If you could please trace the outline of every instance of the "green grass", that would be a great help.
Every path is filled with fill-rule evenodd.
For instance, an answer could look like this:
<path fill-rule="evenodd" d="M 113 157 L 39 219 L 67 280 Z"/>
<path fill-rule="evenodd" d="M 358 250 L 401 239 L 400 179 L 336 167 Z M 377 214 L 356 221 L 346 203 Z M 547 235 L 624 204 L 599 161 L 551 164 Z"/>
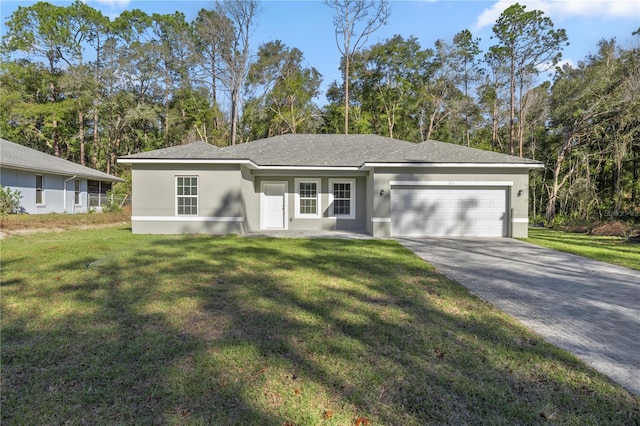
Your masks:
<path fill-rule="evenodd" d="M 542 246 L 579 255 L 585 257 L 638 270 L 640 270 L 640 244 L 628 242 L 626 238 L 617 237 L 599 236 L 558 231 L 540 228 L 531 228 L 529 231 L 529 238 L 523 240 L 531 243 Z"/>
<path fill-rule="evenodd" d="M 268 239 L 229 237 L 131 235 L 129 228 L 110 228 L 12 237 L 2 242 L 1 396 L 3 424 L 162 424 L 349 425 L 362 416 L 375 425 L 472 424 L 640 424 L 640 400 L 567 353 L 549 344 L 508 317 L 444 277 L 395 242 L 306 239 Z"/>

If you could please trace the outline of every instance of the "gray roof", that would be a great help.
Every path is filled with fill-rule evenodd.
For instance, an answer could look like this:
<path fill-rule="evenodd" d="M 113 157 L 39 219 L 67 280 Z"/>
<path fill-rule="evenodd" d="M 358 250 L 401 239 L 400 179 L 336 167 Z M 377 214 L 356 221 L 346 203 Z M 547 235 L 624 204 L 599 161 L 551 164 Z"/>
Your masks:
<path fill-rule="evenodd" d="M 207 159 L 220 158 L 223 156 L 221 148 L 219 148 L 213 145 L 201 141 L 182 145 L 175 146 L 121 157 L 123 159 L 131 158 L 133 159 L 137 158 L 152 159 Z"/>
<path fill-rule="evenodd" d="M 422 163 L 501 164 L 522 165 L 536 167 L 541 163 L 533 160 L 437 141 L 428 141 L 420 143 L 413 143 L 375 135 L 288 134 L 222 148 L 218 148 L 203 142 L 199 142 L 121 157 L 122 160 L 151 159 L 173 159 L 248 160 L 260 166 L 324 167 L 360 167 L 367 163 Z"/>
<path fill-rule="evenodd" d="M 0 167 L 24 170 L 58 175 L 73 176 L 95 180 L 115 182 L 125 182 L 125 180 L 69 161 L 42 152 L 28 147 L 5 140 L 0 138 Z"/>
<path fill-rule="evenodd" d="M 260 166 L 287 166 L 360 167 L 364 162 L 387 157 L 397 152 L 409 149 L 416 144 L 375 135 L 288 134 L 223 148 L 225 154 L 237 158 L 249 159 Z"/>

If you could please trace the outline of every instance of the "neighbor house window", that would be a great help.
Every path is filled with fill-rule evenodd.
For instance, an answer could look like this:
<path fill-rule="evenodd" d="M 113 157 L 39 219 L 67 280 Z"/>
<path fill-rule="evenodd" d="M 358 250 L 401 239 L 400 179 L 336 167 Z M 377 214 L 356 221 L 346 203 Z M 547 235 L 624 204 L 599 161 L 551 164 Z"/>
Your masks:
<path fill-rule="evenodd" d="M 295 216 L 298 218 L 321 218 L 320 201 L 320 179 L 295 179 L 296 194 L 295 195 Z"/>
<path fill-rule="evenodd" d="M 177 215 L 198 215 L 198 177 L 194 176 L 177 176 L 176 181 L 177 207 Z"/>
<path fill-rule="evenodd" d="M 329 181 L 329 191 L 330 213 L 330 217 L 354 219 L 355 217 L 355 179 L 336 179 Z"/>
<path fill-rule="evenodd" d="M 80 182 L 79 180 L 75 180 L 74 183 L 74 201 L 75 205 L 80 205 Z"/>
<path fill-rule="evenodd" d="M 36 204 L 44 204 L 44 176 L 40 175 L 35 175 L 36 181 L 36 189 L 35 187 L 36 195 Z"/>
<path fill-rule="evenodd" d="M 89 208 L 99 208 L 109 200 L 107 194 L 112 188 L 111 182 L 106 182 L 91 180 L 87 180 L 88 204 Z"/>

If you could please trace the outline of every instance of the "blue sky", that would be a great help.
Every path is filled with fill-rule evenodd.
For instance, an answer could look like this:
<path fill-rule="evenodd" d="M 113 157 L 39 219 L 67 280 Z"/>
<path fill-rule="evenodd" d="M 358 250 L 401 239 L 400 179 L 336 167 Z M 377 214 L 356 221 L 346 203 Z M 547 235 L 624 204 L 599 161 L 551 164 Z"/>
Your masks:
<path fill-rule="evenodd" d="M 388 24 L 369 37 L 369 44 L 380 42 L 398 33 L 404 37 L 415 36 L 424 48 L 432 47 L 436 39 L 451 40 L 454 34 L 468 28 L 474 36 L 482 39 L 481 46 L 485 49 L 493 44 L 491 27 L 502 11 L 517 1 L 509 0 L 489 1 L 435 0 L 391 1 L 391 13 Z M 323 91 L 332 81 L 341 79 L 338 68 L 340 56 L 336 47 L 332 21 L 333 11 L 321 1 L 311 0 L 281 1 L 270 0 L 262 2 L 262 13 L 258 16 L 251 43 L 254 54 L 259 45 L 270 40 L 279 39 L 289 47 L 297 47 L 304 53 L 307 65 L 315 67 L 324 76 Z M 640 0 L 617 0 L 613 1 L 593 0 L 520 0 L 529 10 L 536 9 L 544 11 L 553 21 L 556 28 L 565 28 L 571 45 L 564 49 L 563 59 L 574 64 L 583 59 L 590 53 L 595 53 L 597 40 L 615 37 L 620 45 L 626 47 L 636 46 L 640 40 L 630 34 L 640 27 Z M 212 1 L 164 1 L 88 0 L 89 4 L 113 19 L 124 10 L 137 8 L 149 13 L 171 13 L 178 9 L 185 14 L 188 20 L 192 20 L 200 9 L 212 7 Z M 25 6 L 35 3 L 30 1 L 1 0 L 0 9 L 3 35 L 5 19 L 19 6 Z M 51 2 L 65 6 L 71 2 Z"/>

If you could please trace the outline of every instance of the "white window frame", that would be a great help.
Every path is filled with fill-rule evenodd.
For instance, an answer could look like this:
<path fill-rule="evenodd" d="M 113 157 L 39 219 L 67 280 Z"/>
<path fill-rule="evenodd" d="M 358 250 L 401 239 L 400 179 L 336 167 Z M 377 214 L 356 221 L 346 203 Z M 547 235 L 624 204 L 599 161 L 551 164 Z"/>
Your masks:
<path fill-rule="evenodd" d="M 35 205 L 38 206 L 43 206 L 46 204 L 45 195 L 45 175 L 35 175 Z M 41 179 L 41 185 L 39 188 L 38 183 L 38 177 L 42 178 Z M 38 194 L 40 194 L 40 202 L 38 202 Z"/>
<path fill-rule="evenodd" d="M 74 205 L 76 206 L 80 206 L 82 205 L 81 188 L 81 181 L 76 179 L 75 181 L 74 179 Z"/>
<path fill-rule="evenodd" d="M 321 204 L 321 179 L 307 178 L 295 178 L 295 210 L 294 217 L 302 219 L 316 219 L 321 218 L 322 213 Z M 316 184 L 316 213 L 301 213 L 300 210 L 301 204 L 300 189 L 300 185 L 303 183 L 312 183 Z"/>
<path fill-rule="evenodd" d="M 198 216 L 200 203 L 199 202 L 199 198 L 200 190 L 199 188 L 200 180 L 198 175 L 176 175 L 175 178 L 175 212 L 176 216 L 185 217 Z M 182 178 L 196 178 L 196 195 L 178 195 L 178 179 Z M 179 197 L 187 197 L 196 199 L 196 213 L 188 213 L 190 214 L 183 213 L 179 213 Z"/>
<path fill-rule="evenodd" d="M 356 179 L 350 178 L 352 179 L 329 179 L 328 195 L 329 197 L 329 217 L 339 219 L 355 219 L 356 215 Z M 350 184 L 350 214 L 347 215 L 343 214 L 334 214 L 334 183 L 346 183 Z"/>

